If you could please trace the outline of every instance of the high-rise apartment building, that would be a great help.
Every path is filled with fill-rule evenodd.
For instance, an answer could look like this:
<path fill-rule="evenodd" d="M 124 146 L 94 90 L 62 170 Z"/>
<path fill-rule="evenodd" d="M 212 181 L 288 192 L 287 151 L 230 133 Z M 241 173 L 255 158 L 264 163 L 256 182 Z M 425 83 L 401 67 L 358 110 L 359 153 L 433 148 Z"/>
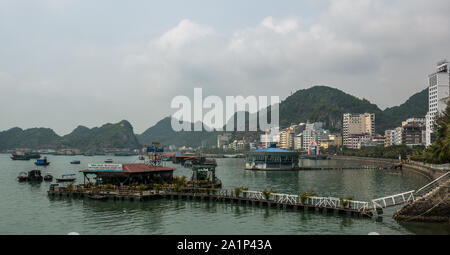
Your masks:
<path fill-rule="evenodd" d="M 375 114 L 371 113 L 357 114 L 345 113 L 343 116 L 343 146 L 350 148 L 354 148 L 355 138 L 365 136 L 372 137 L 375 133 Z M 350 142 L 350 136 L 353 136 Z"/>
<path fill-rule="evenodd" d="M 434 140 L 433 130 L 433 126 L 436 118 L 438 114 L 444 111 L 446 107 L 446 103 L 443 99 L 449 97 L 450 83 L 450 75 L 449 62 L 445 60 L 438 62 L 435 73 L 428 75 L 429 89 L 429 109 L 426 118 L 426 146 L 431 145 Z"/>

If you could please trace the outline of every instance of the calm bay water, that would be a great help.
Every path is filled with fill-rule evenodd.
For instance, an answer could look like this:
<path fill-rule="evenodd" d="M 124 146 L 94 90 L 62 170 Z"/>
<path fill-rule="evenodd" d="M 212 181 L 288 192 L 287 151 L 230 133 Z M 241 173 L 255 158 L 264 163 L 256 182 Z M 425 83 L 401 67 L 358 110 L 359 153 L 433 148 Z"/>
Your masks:
<path fill-rule="evenodd" d="M 372 231 L 382 234 L 450 234 L 449 224 L 398 223 L 390 218 L 397 208 L 391 208 L 379 219 L 365 219 L 328 215 L 312 212 L 263 208 L 225 203 L 171 200 L 159 200 L 140 202 L 118 201 L 94 201 L 86 199 L 49 198 L 46 193 L 51 183 L 43 182 L 39 184 L 19 183 L 16 179 L 20 172 L 35 169 L 34 161 L 12 161 L 7 154 L 0 154 L 0 234 L 66 234 L 70 232 L 77 232 L 81 234 L 361 234 L 365 235 Z M 237 186 L 246 186 L 253 190 L 273 189 L 279 192 L 296 194 L 313 189 L 318 195 L 341 197 L 352 196 L 357 200 L 368 201 L 375 198 L 415 189 L 424 185 L 428 181 L 419 176 L 395 170 L 372 170 L 368 169 L 305 171 L 263 172 L 245 171 L 243 159 L 217 159 L 218 165 L 216 173 L 223 183 L 224 188 L 233 188 Z M 56 177 L 63 174 L 76 173 L 78 182 L 82 182 L 82 175 L 77 172 L 86 168 L 88 163 L 103 163 L 105 159 L 112 158 L 115 163 L 138 162 L 137 156 L 123 157 L 101 156 L 88 157 L 82 156 L 49 156 L 50 166 L 41 168 L 43 173 L 50 172 Z M 303 164 L 316 164 L 334 166 L 358 166 L 357 163 L 328 160 L 322 161 L 304 161 Z M 190 169 L 168 163 L 166 165 L 177 168 L 174 174 L 191 176 Z M 72 165 L 68 163 L 74 159 L 81 160 L 81 165 Z"/>

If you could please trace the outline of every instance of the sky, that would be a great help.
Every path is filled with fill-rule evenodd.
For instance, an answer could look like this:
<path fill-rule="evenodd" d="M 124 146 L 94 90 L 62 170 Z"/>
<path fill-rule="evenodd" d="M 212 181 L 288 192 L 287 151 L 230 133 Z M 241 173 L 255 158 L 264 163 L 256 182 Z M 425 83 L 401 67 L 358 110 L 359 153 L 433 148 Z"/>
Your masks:
<path fill-rule="evenodd" d="M 135 133 L 141 133 L 175 111 L 169 107 L 174 96 L 183 95 L 193 98 L 194 87 L 203 88 L 203 96 L 280 96 L 281 100 L 295 91 L 317 85 L 331 86 L 376 104 L 382 109 L 401 104 L 413 94 L 427 88 L 427 76 L 434 71 L 437 61 L 450 57 L 450 0 L 300 0 L 272 1 L 258 0 L 236 1 L 192 0 L 188 1 L 50 0 L 0 0 L 0 131 L 17 126 L 23 128 L 50 127 L 59 135 L 69 134 L 77 125 L 93 127 L 126 119 L 134 126 Z"/>

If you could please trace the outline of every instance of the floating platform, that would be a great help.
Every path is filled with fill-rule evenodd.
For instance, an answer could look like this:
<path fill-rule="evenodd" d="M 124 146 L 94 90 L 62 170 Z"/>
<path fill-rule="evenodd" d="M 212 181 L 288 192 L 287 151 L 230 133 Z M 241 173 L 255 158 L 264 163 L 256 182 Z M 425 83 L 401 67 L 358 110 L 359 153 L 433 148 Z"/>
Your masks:
<path fill-rule="evenodd" d="M 63 187 L 53 186 L 48 192 L 48 197 L 73 198 L 89 198 L 99 200 L 128 201 L 143 201 L 157 199 L 177 199 L 221 202 L 225 202 L 253 206 L 273 208 L 288 208 L 296 210 L 313 211 L 338 215 L 343 215 L 370 218 L 374 215 L 370 209 L 352 208 L 336 206 L 326 202 L 325 200 L 319 203 L 315 202 L 309 203 L 294 202 L 291 200 L 277 200 L 252 197 L 250 194 L 260 193 L 261 192 L 245 191 L 250 195 L 248 196 L 241 194 L 236 196 L 233 190 L 226 190 L 218 189 L 214 190 L 208 189 L 190 189 L 183 191 L 165 190 L 157 192 L 155 191 L 140 191 L 142 192 L 120 190 L 110 191 L 99 191 L 95 192 L 91 189 L 77 189 L 69 190 Z M 354 203 L 364 203 L 356 201 Z"/>

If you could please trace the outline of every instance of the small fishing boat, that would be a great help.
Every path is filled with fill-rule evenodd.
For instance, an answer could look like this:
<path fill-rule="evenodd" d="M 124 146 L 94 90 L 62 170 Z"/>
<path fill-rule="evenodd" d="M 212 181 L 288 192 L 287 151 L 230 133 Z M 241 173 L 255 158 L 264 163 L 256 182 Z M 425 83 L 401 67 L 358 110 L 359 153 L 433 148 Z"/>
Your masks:
<path fill-rule="evenodd" d="M 75 161 L 71 161 L 70 164 L 79 164 L 82 162 L 79 160 L 73 160 Z"/>
<path fill-rule="evenodd" d="M 72 182 L 76 180 L 76 178 L 72 176 L 74 176 L 77 174 L 63 174 L 61 178 L 57 178 L 56 181 L 59 182 Z"/>
<path fill-rule="evenodd" d="M 44 181 L 52 181 L 53 179 L 53 177 L 51 173 L 49 172 L 48 171 L 44 177 L 43 176 Z"/>
<path fill-rule="evenodd" d="M 108 159 L 103 162 L 107 163 L 113 163 L 113 160 L 112 159 Z"/>
<path fill-rule="evenodd" d="M 44 159 L 38 159 L 35 163 L 35 165 L 40 166 L 48 166 L 50 163 L 45 156 Z"/>
<path fill-rule="evenodd" d="M 30 181 L 35 181 L 40 182 L 44 179 L 43 178 L 41 175 L 41 171 L 39 170 L 32 170 L 27 173 L 28 172 L 21 172 L 18 177 L 17 176 L 19 182 Z"/>

